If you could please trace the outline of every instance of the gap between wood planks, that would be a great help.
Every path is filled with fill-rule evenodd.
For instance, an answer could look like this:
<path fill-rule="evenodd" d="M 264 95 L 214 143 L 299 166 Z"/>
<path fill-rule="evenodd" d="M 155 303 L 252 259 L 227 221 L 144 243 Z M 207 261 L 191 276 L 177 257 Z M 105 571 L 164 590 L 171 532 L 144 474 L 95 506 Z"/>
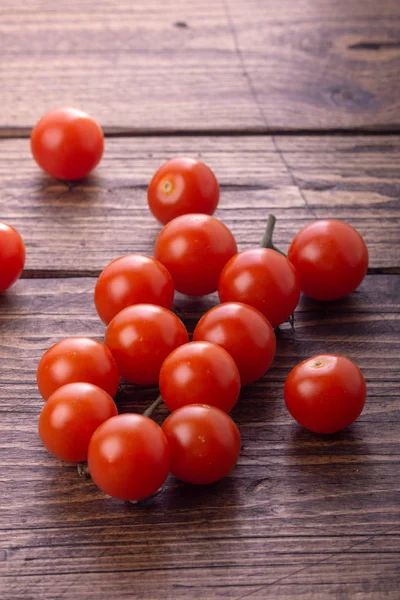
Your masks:
<path fill-rule="evenodd" d="M 25 269 L 19 278 L 24 279 L 49 279 L 54 278 L 58 279 L 79 278 L 85 278 L 89 277 L 98 278 L 101 272 L 101 269 L 87 270 L 68 270 L 56 269 L 58 270 Z M 400 275 L 400 266 L 395 267 L 378 267 L 368 268 L 367 275 Z"/>
<path fill-rule="evenodd" d="M 244 128 L 196 129 L 129 129 L 122 127 L 117 127 L 107 126 L 103 127 L 103 131 L 106 138 L 130 137 L 194 137 L 213 136 L 217 137 L 234 136 L 310 136 L 319 137 L 336 135 L 349 137 L 354 136 L 395 136 L 400 134 L 400 124 L 394 124 L 389 126 L 385 125 L 378 125 L 374 127 L 352 128 L 333 128 L 303 129 L 263 127 Z M 0 139 L 24 139 L 30 137 L 31 127 L 5 127 L 0 126 Z"/>

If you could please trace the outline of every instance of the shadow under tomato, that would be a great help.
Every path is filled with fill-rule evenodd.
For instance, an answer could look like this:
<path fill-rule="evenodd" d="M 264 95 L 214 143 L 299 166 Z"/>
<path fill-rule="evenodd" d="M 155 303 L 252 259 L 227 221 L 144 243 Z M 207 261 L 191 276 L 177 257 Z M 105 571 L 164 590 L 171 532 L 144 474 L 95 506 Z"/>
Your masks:
<path fill-rule="evenodd" d="M 165 490 L 160 495 L 160 500 L 166 510 L 176 509 L 197 509 L 213 511 L 216 509 L 222 508 L 228 504 L 233 505 L 237 504 L 238 488 L 240 485 L 240 480 L 232 476 L 228 476 L 217 482 L 205 485 L 199 485 L 184 483 L 171 475 L 164 485 Z"/>
<path fill-rule="evenodd" d="M 52 204 L 56 203 L 59 207 L 60 205 L 79 204 L 90 202 L 96 200 L 99 193 L 104 191 L 100 178 L 95 175 L 89 175 L 84 179 L 70 182 L 56 179 L 44 173 L 34 179 L 34 188 L 41 202 L 51 208 Z"/>
<path fill-rule="evenodd" d="M 15 298 L 12 289 L 8 289 L 1 293 L 0 294 L 0 311 L 9 312 L 13 307 L 15 303 Z"/>

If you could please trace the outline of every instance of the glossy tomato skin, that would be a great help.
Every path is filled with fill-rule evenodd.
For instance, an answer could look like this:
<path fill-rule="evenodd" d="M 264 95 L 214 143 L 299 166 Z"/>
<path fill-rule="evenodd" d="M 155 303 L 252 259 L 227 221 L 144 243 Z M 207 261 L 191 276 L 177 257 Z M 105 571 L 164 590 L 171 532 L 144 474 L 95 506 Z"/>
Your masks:
<path fill-rule="evenodd" d="M 294 311 L 298 303 L 300 295 L 300 283 L 296 270 L 286 257 L 272 249 L 258 248 L 253 248 L 241 252 L 231 258 L 224 268 L 219 279 L 218 291 L 221 302 L 241 302 L 252 306 L 264 314 L 274 328 L 287 320 Z"/>
<path fill-rule="evenodd" d="M 168 356 L 161 367 L 159 383 L 161 395 L 169 410 L 173 411 L 184 405 L 202 403 L 217 407 L 226 412 L 230 411 L 237 402 L 240 391 L 240 375 L 234 360 L 226 350 L 220 346 L 206 342 L 190 342 L 179 347 Z"/>
<path fill-rule="evenodd" d="M 159 305 L 171 310 L 174 294 L 174 287 L 171 275 L 161 263 L 150 257 L 138 254 L 133 254 L 118 258 L 107 265 L 100 275 L 95 288 L 94 298 L 96 309 L 101 319 L 107 325 L 122 310 L 130 305 L 146 303 Z"/>
<path fill-rule="evenodd" d="M 149 304 L 139 304 L 125 308 L 116 315 L 108 326 L 105 336 L 105 343 L 110 349 L 115 359 L 122 377 L 128 381 L 140 385 L 152 385 L 158 383 L 161 366 L 163 362 L 172 351 L 179 346 L 188 342 L 188 333 L 183 323 L 174 313 L 162 307 Z"/>
<path fill-rule="evenodd" d="M 94 119 L 82 111 L 72 108 L 61 108 L 52 111 L 43 116 L 34 127 L 31 134 L 31 149 L 35 160 L 42 169 L 55 178 L 69 181 L 78 180 L 87 176 L 96 166 L 102 158 L 104 146 L 104 138 L 102 130 Z"/>
<path fill-rule="evenodd" d="M 171 456 L 171 473 L 179 479 L 185 482 L 195 484 L 208 484 L 219 480 L 228 475 L 235 465 L 239 457 L 241 442 L 239 430 L 229 415 L 217 408 L 205 405 L 187 405 L 176 410 L 168 416 L 162 427 L 169 444 Z"/>
<path fill-rule="evenodd" d="M 119 383 L 119 372 L 115 361 L 108 347 L 93 339 L 82 337 L 71 337 L 58 342 L 46 351 L 39 363 L 37 373 L 37 383 L 42 397 L 46 400 L 60 387 L 72 382 L 84 382 L 91 383 L 105 390 L 111 397 L 115 396 Z"/>
<path fill-rule="evenodd" d="M 97 428 L 104 422 L 117 414 L 117 408 L 111 396 L 101 388 L 88 383 L 77 382 L 68 384 L 57 389 L 50 397 L 43 407 L 39 420 L 39 434 L 44 445 L 53 455 L 62 460 L 70 462 L 81 462 L 86 461 L 90 439 Z"/>
<path fill-rule="evenodd" d="M 217 290 L 220 273 L 227 262 L 237 251 L 236 241 L 229 229 L 221 222 L 212 216 L 197 214 L 190 214 L 178 217 L 167 224 L 162 230 L 157 238 L 154 250 L 155 258 L 161 262 L 169 271 L 173 279 L 176 290 L 185 294 L 195 296 L 202 296 L 213 292 Z"/>
<path fill-rule="evenodd" d="M 339 299 L 353 292 L 360 284 L 366 275 L 368 266 L 368 252 L 366 244 L 360 234 L 352 227 L 345 222 L 334 220 L 320 220 L 306 226 L 296 235 L 291 244 L 287 256 L 298 272 L 302 291 L 308 296 L 315 299 L 327 301 Z"/>
<path fill-rule="evenodd" d="M 6 223 L 0 222 L 0 293 L 9 288 L 20 276 L 24 267 L 25 261 L 25 246 L 21 236 L 18 231 Z"/>
<path fill-rule="evenodd" d="M 170 451 L 165 435 L 160 427 L 152 420 L 142 415 L 136 414 L 122 414 L 108 420 L 99 427 L 91 438 L 88 455 L 88 466 L 92 479 L 101 490 L 112 497 L 127 501 L 135 501 L 144 499 L 155 493 L 163 484 L 169 472 L 170 462 Z"/>
<path fill-rule="evenodd" d="M 151 212 L 161 223 L 165 224 L 175 218 L 184 214 L 197 213 L 212 215 L 217 207 L 219 199 L 219 187 L 218 182 L 212 170 L 201 161 L 186 157 L 177 157 L 166 162 L 157 170 L 150 183 L 148 190 L 148 202 Z"/>
<path fill-rule="evenodd" d="M 362 412 L 366 398 L 366 386 L 364 378 L 359 368 L 350 360 L 342 356 L 332 355 L 318 355 L 299 363 L 290 373 L 286 381 L 284 389 L 284 396 L 287 408 L 292 416 L 299 424 L 313 432 L 325 434 L 334 433 L 351 425 Z"/>
<path fill-rule="evenodd" d="M 241 379 L 243 385 L 251 383 L 263 376 L 270 366 L 275 355 L 276 349 L 276 340 L 274 332 L 268 320 L 259 311 L 252 307 L 241 303 L 230 302 L 215 306 L 204 315 L 197 324 L 193 336 L 194 341 L 207 341 L 222 346 L 232 357 L 238 367 Z"/>

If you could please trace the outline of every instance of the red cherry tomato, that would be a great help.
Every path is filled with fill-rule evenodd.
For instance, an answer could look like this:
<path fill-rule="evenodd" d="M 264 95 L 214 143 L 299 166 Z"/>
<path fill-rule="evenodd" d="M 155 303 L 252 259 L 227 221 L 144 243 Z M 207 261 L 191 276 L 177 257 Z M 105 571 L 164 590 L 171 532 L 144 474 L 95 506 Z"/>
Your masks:
<path fill-rule="evenodd" d="M 239 430 L 231 418 L 226 413 L 215 407 L 199 404 L 184 406 L 171 413 L 165 421 L 162 428 L 167 438 L 171 454 L 171 473 L 184 482 L 195 484 L 208 484 L 219 480 L 228 475 L 235 465 L 239 456 L 241 443 Z"/>
<path fill-rule="evenodd" d="M 217 407 L 228 413 L 236 403 L 240 392 L 240 377 L 238 369 L 231 355 L 220 346 L 206 342 L 192 342 L 183 345 L 172 352 L 166 359 L 161 367 L 159 383 L 160 387 L 160 393 L 167 407 L 172 411 L 189 404 L 204 403 Z"/>
<path fill-rule="evenodd" d="M 21 236 L 16 229 L 6 223 L 0 222 L 0 293 L 6 290 L 18 279 L 22 272 L 25 262 L 25 246 Z"/>
<path fill-rule="evenodd" d="M 165 435 L 160 427 L 152 420 L 142 415 L 134 414 L 122 414 L 109 419 L 99 427 L 91 438 L 88 455 L 88 466 L 92 479 L 101 490 L 113 497 L 128 501 L 135 501 L 144 499 L 155 493 L 163 484 L 168 474 L 170 465 L 170 452 Z"/>
<path fill-rule="evenodd" d="M 300 285 L 298 276 L 292 264 L 282 255 L 274 250 L 262 248 L 255 248 L 243 251 L 231 258 L 224 268 L 219 279 L 218 291 L 221 302 L 236 301 L 251 305 L 263 313 L 274 328 L 286 321 L 294 311 L 298 303 L 300 295 Z"/>
<path fill-rule="evenodd" d="M 158 305 L 171 309 L 174 295 L 174 288 L 172 278 L 165 267 L 153 258 L 137 254 L 133 254 L 118 258 L 107 265 L 100 275 L 95 288 L 94 298 L 97 311 L 103 322 L 107 324 L 123 309 L 131 305 L 146 303 Z"/>
<path fill-rule="evenodd" d="M 156 241 L 154 252 L 155 256 L 169 271 L 174 281 L 175 289 L 187 295 L 200 296 L 208 294 L 217 290 L 220 273 L 227 262 L 237 251 L 236 241 L 229 229 L 221 222 L 215 218 L 207 215 L 191 214 L 178 217 L 167 224 L 160 233 Z"/>
<path fill-rule="evenodd" d="M 126 308 L 116 315 L 108 326 L 105 336 L 105 343 L 110 349 L 117 363 L 121 374 L 127 381 L 140 385 L 150 385 L 158 383 L 161 366 L 163 362 L 172 351 L 179 346 L 188 342 L 188 334 L 184 325 L 174 313 L 162 307 L 149 304 L 138 304 Z"/>
<path fill-rule="evenodd" d="M 268 320 L 256 309 L 247 305 L 239 303 L 226 303 L 214 307 L 201 318 L 196 327 L 193 336 L 194 341 L 207 341 L 222 346 L 232 356 L 238 367 L 242 384 L 248 384 L 262 377 L 269 367 L 275 355 L 276 347 L 276 340 L 274 332 Z"/>
<path fill-rule="evenodd" d="M 94 169 L 101 159 L 104 146 L 104 139 L 102 130 L 94 119 L 82 111 L 71 108 L 60 108 L 52 111 L 43 116 L 34 127 L 31 134 L 31 149 L 35 160 L 42 169 L 55 178 L 69 181 L 83 179 Z"/>
<path fill-rule="evenodd" d="M 175 218 L 184 214 L 193 213 L 212 215 L 217 207 L 219 199 L 219 187 L 217 179 L 211 169 L 201 161 L 185 157 L 180 157 L 169 160 L 159 168 L 151 180 L 148 190 L 148 202 L 151 212 L 161 223 L 165 224 Z"/>
<path fill-rule="evenodd" d="M 39 434 L 44 445 L 53 455 L 62 460 L 70 462 L 81 462 L 86 461 L 90 439 L 95 431 L 103 422 L 117 414 L 117 408 L 112 398 L 103 389 L 88 383 L 77 382 L 68 384 L 57 389 L 44 405 L 39 420 Z"/>
<path fill-rule="evenodd" d="M 330 355 L 318 355 L 299 363 L 290 373 L 286 381 L 284 389 L 284 396 L 287 408 L 294 419 L 305 428 L 316 433 L 333 433 L 345 428 L 352 424 L 362 412 L 366 398 L 366 386 L 364 378 L 359 368 L 350 360 L 342 356 Z"/>
<path fill-rule="evenodd" d="M 84 382 L 91 383 L 105 390 L 113 398 L 119 386 L 119 375 L 117 366 L 109 349 L 103 344 L 95 340 L 83 337 L 71 337 L 58 342 L 46 351 L 39 363 L 37 373 L 37 379 L 39 390 L 42 396 L 46 400 L 52 395 L 55 390 L 69 383 L 78 382 Z"/>
<path fill-rule="evenodd" d="M 364 240 L 356 230 L 345 222 L 333 220 L 320 220 L 306 226 L 296 235 L 291 244 L 288 253 L 288 258 L 297 270 L 300 280 L 301 289 L 307 296 L 319 300 L 336 300 L 353 292 L 360 284 L 366 275 L 368 266 L 368 251 Z"/>

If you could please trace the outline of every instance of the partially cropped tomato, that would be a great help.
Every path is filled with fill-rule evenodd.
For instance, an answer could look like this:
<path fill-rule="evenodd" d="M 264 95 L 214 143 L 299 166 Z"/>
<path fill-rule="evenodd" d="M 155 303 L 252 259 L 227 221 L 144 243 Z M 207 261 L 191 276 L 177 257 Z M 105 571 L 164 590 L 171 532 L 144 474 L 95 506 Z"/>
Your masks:
<path fill-rule="evenodd" d="M 0 222 L 0 293 L 7 289 L 18 279 L 22 272 L 25 262 L 25 246 L 21 236 L 18 231 L 6 223 Z"/>
<path fill-rule="evenodd" d="M 165 421 L 162 428 L 168 441 L 171 455 L 171 473 L 184 482 L 195 484 L 208 484 L 219 480 L 228 475 L 235 465 L 239 457 L 241 442 L 239 430 L 231 418 L 224 412 L 218 408 L 210 406 L 195 404 L 181 407 L 169 415 Z"/>
<path fill-rule="evenodd" d="M 175 218 L 184 214 L 197 213 L 212 215 L 217 207 L 219 199 L 219 187 L 217 179 L 211 169 L 201 161 L 185 157 L 178 157 L 168 161 L 159 168 L 151 180 L 148 190 L 148 201 L 151 212 L 161 223 L 165 224 Z"/>
<path fill-rule="evenodd" d="M 299 424 L 315 433 L 333 433 L 345 428 L 352 424 L 362 412 L 366 398 L 366 386 L 364 378 L 359 368 L 350 360 L 342 356 L 332 355 L 318 355 L 299 363 L 290 373 L 286 381 L 284 389 L 284 396 L 287 408 L 292 416 Z"/>
<path fill-rule="evenodd" d="M 84 178 L 93 170 L 102 158 L 104 146 L 104 138 L 102 130 L 97 122 L 85 112 L 72 108 L 61 108 L 52 111 L 43 116 L 34 127 L 31 134 L 31 148 L 34 158 L 39 166 L 50 175 L 58 179 L 70 181 Z"/>
<path fill-rule="evenodd" d="M 161 231 L 156 241 L 154 250 L 155 258 L 161 262 L 169 271 L 174 281 L 175 289 L 187 295 L 200 296 L 208 294 L 217 290 L 219 276 L 226 263 L 237 251 L 236 241 L 229 229 L 220 221 L 212 216 L 197 214 L 191 214 L 178 217 L 168 223 Z"/>
<path fill-rule="evenodd" d="M 263 248 L 252 248 L 239 253 L 230 259 L 223 270 L 219 280 L 218 291 L 221 302 L 240 302 L 251 305 L 263 313 L 274 328 L 286 321 L 294 311 L 298 303 L 300 295 L 300 285 L 298 276 L 295 269 L 285 256 L 274 250 Z"/>
<path fill-rule="evenodd" d="M 360 284 L 366 275 L 368 266 L 368 252 L 366 244 L 360 234 L 352 227 L 345 222 L 334 220 L 321 220 L 312 223 L 303 228 L 293 239 L 288 252 L 288 258 L 297 270 L 300 280 L 301 289 L 307 296 L 319 300 L 336 300 L 353 292 Z"/>
<path fill-rule="evenodd" d="M 98 487 L 108 495 L 126 501 L 136 501 L 144 499 L 155 493 L 163 484 L 168 474 L 170 465 L 170 452 L 166 437 L 161 428 L 152 420 L 142 415 L 134 414 L 122 414 L 109 419 L 99 427 L 91 438 L 88 455 L 88 465 L 91 477 Z"/>
<path fill-rule="evenodd" d="M 96 284 L 94 296 L 95 304 L 98 313 L 103 322 L 107 324 L 123 309 L 131 305 L 146 303 L 160 305 L 170 310 L 174 295 L 174 287 L 171 275 L 164 266 L 153 258 L 138 254 L 133 254 L 118 258 L 107 265 L 101 274 Z"/>
<path fill-rule="evenodd" d="M 179 346 L 188 342 L 188 333 L 183 323 L 174 313 L 162 307 L 149 304 L 139 304 L 125 308 L 116 315 L 108 326 L 105 336 L 105 343 L 110 349 L 117 363 L 121 376 L 130 382 L 140 385 L 150 385 L 158 383 L 161 366 L 163 362 L 172 351 Z"/>
<path fill-rule="evenodd" d="M 39 420 L 39 434 L 44 445 L 53 455 L 62 460 L 70 462 L 81 462 L 86 461 L 90 439 L 97 428 L 104 422 L 117 414 L 117 408 L 111 396 L 101 388 L 88 383 L 77 382 L 68 384 L 57 389 L 50 397 L 43 407 Z"/>
<path fill-rule="evenodd" d="M 229 302 L 214 307 L 201 318 L 196 327 L 193 336 L 194 341 L 207 341 L 221 346 L 232 356 L 238 367 L 242 384 L 248 384 L 262 377 L 270 366 L 276 351 L 276 340 L 274 332 L 268 320 L 258 310 L 245 304 Z"/>
<path fill-rule="evenodd" d="M 71 337 L 58 342 L 45 352 L 39 363 L 37 373 L 37 379 L 39 390 L 43 398 L 47 400 L 56 389 L 69 383 L 78 382 L 84 382 L 91 383 L 105 390 L 113 398 L 119 386 L 119 375 L 116 363 L 108 347 L 93 339 L 82 337 Z"/>
<path fill-rule="evenodd" d="M 240 377 L 238 369 L 231 355 L 223 347 L 207 342 L 192 342 L 180 346 L 167 357 L 161 368 L 159 384 L 160 392 L 164 402 L 171 411 L 188 404 L 203 403 L 217 407 L 228 413 L 236 403 L 240 392 Z"/>

